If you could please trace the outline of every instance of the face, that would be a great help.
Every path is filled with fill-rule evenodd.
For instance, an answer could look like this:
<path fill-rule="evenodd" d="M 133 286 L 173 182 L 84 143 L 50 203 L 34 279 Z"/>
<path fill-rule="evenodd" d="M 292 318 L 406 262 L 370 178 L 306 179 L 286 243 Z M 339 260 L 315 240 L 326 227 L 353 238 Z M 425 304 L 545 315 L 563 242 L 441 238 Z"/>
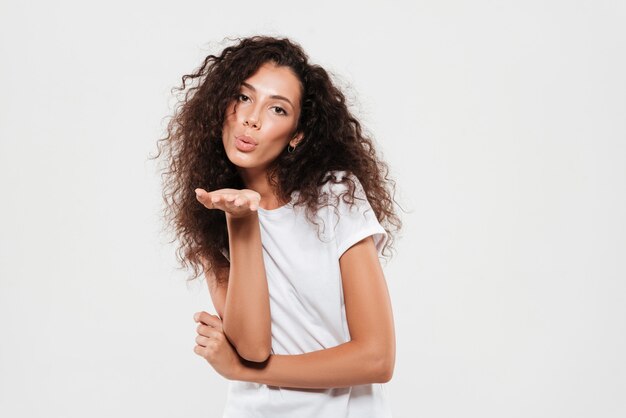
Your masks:
<path fill-rule="evenodd" d="M 295 132 L 300 112 L 301 89 L 299 80 L 290 68 L 266 63 L 242 83 L 238 98 L 230 103 L 227 108 L 223 128 L 223 145 L 231 162 L 242 169 L 251 172 L 264 171 L 289 144 L 294 148 L 302 138 L 302 134 Z"/>

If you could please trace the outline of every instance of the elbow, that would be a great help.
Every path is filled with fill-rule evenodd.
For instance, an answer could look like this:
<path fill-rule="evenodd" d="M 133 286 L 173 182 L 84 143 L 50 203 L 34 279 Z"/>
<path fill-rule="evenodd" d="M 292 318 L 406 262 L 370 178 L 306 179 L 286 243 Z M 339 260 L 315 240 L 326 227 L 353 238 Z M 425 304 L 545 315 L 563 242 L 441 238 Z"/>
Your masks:
<path fill-rule="evenodd" d="M 243 359 L 252 362 L 261 363 L 266 361 L 269 357 L 271 353 L 271 335 L 259 336 L 252 338 L 249 333 L 241 335 L 231 335 L 225 324 L 223 324 L 223 330 L 224 334 L 236 351 L 239 356 Z"/>
<path fill-rule="evenodd" d="M 376 382 L 377 383 L 385 383 L 389 382 L 392 378 L 394 369 L 393 365 L 386 364 L 386 365 L 381 366 L 379 372 L 379 377 Z"/>
<path fill-rule="evenodd" d="M 243 341 L 233 338 L 232 339 L 224 329 L 224 334 L 231 343 L 239 356 L 245 360 L 252 362 L 259 363 L 265 362 L 269 357 L 271 353 L 271 337 L 265 338 L 268 342 L 250 341 Z"/>
<path fill-rule="evenodd" d="M 262 363 L 268 360 L 271 353 L 271 349 L 269 344 L 248 344 L 244 343 L 242 344 L 233 344 L 233 345 L 239 356 L 245 360 L 252 362 L 258 363 Z"/>
<path fill-rule="evenodd" d="M 258 348 L 254 348 L 242 350 L 237 350 L 239 356 L 248 361 L 258 363 L 262 363 L 268 360 L 271 353 L 270 352 L 269 348 L 265 347 L 260 349 Z"/>
<path fill-rule="evenodd" d="M 385 351 L 381 350 L 376 353 L 372 362 L 375 366 L 375 376 L 374 383 L 387 383 L 392 379 L 395 366 L 395 352 L 388 350 Z"/>

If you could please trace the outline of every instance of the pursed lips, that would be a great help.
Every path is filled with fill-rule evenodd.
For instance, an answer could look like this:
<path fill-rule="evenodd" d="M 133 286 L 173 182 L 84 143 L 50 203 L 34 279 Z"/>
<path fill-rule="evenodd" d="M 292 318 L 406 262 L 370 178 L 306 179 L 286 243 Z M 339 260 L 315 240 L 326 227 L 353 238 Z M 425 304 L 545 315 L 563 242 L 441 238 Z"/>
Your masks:
<path fill-rule="evenodd" d="M 258 144 L 256 140 L 254 138 L 244 135 L 240 135 L 242 136 L 237 136 L 236 139 L 238 139 L 242 141 L 247 143 L 256 145 Z"/>

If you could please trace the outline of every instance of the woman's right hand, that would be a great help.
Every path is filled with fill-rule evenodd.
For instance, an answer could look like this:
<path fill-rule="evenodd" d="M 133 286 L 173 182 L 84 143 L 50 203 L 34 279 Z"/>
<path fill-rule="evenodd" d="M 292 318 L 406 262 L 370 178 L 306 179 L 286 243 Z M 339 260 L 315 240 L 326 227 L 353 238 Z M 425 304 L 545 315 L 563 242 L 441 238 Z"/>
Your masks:
<path fill-rule="evenodd" d="M 259 193 L 253 190 L 247 189 L 237 190 L 239 189 L 221 189 L 210 192 L 200 188 L 195 189 L 197 199 L 208 209 L 218 209 L 223 211 L 228 214 L 233 218 L 242 218 L 250 215 L 258 209 L 261 197 Z"/>

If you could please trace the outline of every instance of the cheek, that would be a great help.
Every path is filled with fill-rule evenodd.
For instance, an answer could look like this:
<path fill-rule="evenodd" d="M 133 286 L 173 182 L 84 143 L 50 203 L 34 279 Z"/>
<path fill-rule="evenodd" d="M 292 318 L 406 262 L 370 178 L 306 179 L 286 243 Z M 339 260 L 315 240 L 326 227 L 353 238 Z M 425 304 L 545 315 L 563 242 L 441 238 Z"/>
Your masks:
<path fill-rule="evenodd" d="M 273 132 L 275 138 L 278 139 L 280 138 L 285 139 L 292 133 L 295 128 L 293 121 L 284 119 L 278 120 L 274 119 L 265 123 L 268 130 Z"/>
<path fill-rule="evenodd" d="M 235 105 L 236 104 L 232 103 L 227 106 L 227 107 L 225 111 L 224 118 L 224 125 L 231 124 L 235 122 L 237 118 L 236 112 L 235 109 Z"/>
<path fill-rule="evenodd" d="M 222 129 L 222 133 L 223 137 L 225 137 L 230 134 L 233 130 L 237 123 L 236 115 L 232 113 L 228 114 L 226 114 L 223 122 Z"/>

